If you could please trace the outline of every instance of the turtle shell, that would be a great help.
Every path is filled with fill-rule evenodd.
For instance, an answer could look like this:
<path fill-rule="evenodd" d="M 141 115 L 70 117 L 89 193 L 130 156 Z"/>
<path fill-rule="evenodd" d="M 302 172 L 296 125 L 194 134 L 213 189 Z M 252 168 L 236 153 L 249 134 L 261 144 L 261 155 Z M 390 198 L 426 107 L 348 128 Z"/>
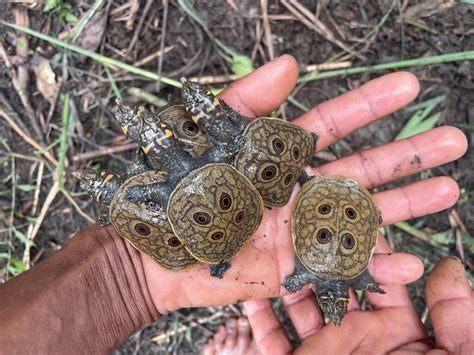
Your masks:
<path fill-rule="evenodd" d="M 306 268 L 317 276 L 326 279 L 348 280 L 353 279 L 365 270 L 372 255 L 376 242 L 379 225 L 379 212 L 369 192 L 355 180 L 342 177 L 315 177 L 305 183 L 297 197 L 292 219 L 292 235 L 297 256 Z"/>
<path fill-rule="evenodd" d="M 261 194 L 265 205 L 271 207 L 280 207 L 286 204 L 289 200 L 294 187 L 305 165 L 309 164 L 314 152 L 314 139 L 307 131 L 291 123 L 282 120 L 262 117 L 252 121 L 247 125 L 243 134 L 244 144 L 237 153 L 233 164 L 237 170 L 245 175 Z"/>
<path fill-rule="evenodd" d="M 195 258 L 205 263 L 216 264 L 226 261 L 237 255 L 245 243 L 257 229 L 263 216 L 263 202 L 257 191 L 247 178 L 228 164 L 209 164 L 191 172 L 188 176 L 182 179 L 171 194 L 167 210 L 169 219 L 176 235 Z"/>
<path fill-rule="evenodd" d="M 130 241 L 133 246 L 151 257 L 161 266 L 167 269 L 174 270 L 181 270 L 186 269 L 198 263 L 196 259 L 191 256 L 180 241 L 175 235 L 166 217 L 166 213 L 162 207 L 153 202 L 134 203 L 129 201 L 126 197 L 127 191 L 130 187 L 158 182 L 162 182 L 166 180 L 166 174 L 161 172 L 147 171 L 130 178 L 120 187 L 110 205 L 109 212 L 109 219 L 119 234 L 124 238 Z"/>
<path fill-rule="evenodd" d="M 212 147 L 205 132 L 201 130 L 197 124 L 189 117 L 185 108 L 183 105 L 176 105 L 168 108 L 158 114 L 159 119 L 167 123 L 175 134 L 177 139 L 182 146 L 184 150 L 191 154 L 193 156 L 201 156 Z"/>

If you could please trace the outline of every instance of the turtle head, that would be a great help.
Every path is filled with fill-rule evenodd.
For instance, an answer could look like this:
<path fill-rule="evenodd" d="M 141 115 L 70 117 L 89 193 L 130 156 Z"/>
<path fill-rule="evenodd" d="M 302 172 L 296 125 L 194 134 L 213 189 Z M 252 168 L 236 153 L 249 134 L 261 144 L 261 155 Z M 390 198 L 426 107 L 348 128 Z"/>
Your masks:
<path fill-rule="evenodd" d="M 105 171 L 101 171 L 99 172 L 91 170 L 83 170 L 85 171 L 78 172 L 74 175 L 80 180 L 80 185 L 82 189 L 89 193 L 97 202 L 105 205 L 109 205 L 113 198 L 118 188 L 121 184 L 121 179 L 119 175 Z"/>
<path fill-rule="evenodd" d="M 326 292 L 321 293 L 317 293 L 317 297 L 318 303 L 322 310 L 325 317 L 329 318 L 336 326 L 340 326 L 343 318 L 347 312 L 348 304 L 349 300 L 348 295 L 342 295 L 337 292 L 331 292 L 326 290 Z"/>
<path fill-rule="evenodd" d="M 187 110 L 194 122 L 197 124 L 200 118 L 210 115 L 214 111 L 218 110 L 223 111 L 220 101 L 211 92 L 207 87 L 197 82 L 190 81 L 183 77 L 180 80 L 183 86 L 182 91 L 182 97 Z"/>
<path fill-rule="evenodd" d="M 116 120 L 118 121 L 121 127 L 124 134 L 128 136 L 129 126 L 133 125 L 136 118 L 139 112 L 139 107 L 136 106 L 121 99 L 117 98 L 116 100 L 117 108 L 115 115 Z"/>

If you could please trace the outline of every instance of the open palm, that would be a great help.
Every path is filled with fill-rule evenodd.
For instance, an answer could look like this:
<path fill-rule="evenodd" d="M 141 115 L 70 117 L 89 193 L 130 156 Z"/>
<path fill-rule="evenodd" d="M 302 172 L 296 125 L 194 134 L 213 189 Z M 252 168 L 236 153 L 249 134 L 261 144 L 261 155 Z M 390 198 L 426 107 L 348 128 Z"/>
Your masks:
<path fill-rule="evenodd" d="M 223 280 L 209 276 L 209 266 L 202 264 L 184 272 L 172 272 L 159 267 L 147 255 L 142 256 L 146 279 L 153 300 L 159 312 L 163 314 L 182 307 L 205 306 L 234 303 L 252 299 L 259 299 L 288 294 L 281 285 L 285 276 L 293 272 L 295 259 L 290 230 L 294 194 L 291 201 L 282 208 L 266 211 L 260 227 L 238 256 L 231 261 L 233 267 L 225 273 Z M 308 174 L 342 175 L 356 179 L 368 188 L 373 188 L 389 182 L 459 158 L 466 150 L 466 138 L 457 128 L 441 127 L 408 139 L 361 151 L 314 169 L 307 167 Z M 321 150 L 343 138 L 352 132 L 406 105 L 416 97 L 419 87 L 417 79 L 411 73 L 399 72 L 373 80 L 355 90 L 317 106 L 293 122 L 298 125 L 318 134 L 317 150 Z M 286 55 L 262 67 L 230 86 L 221 96 L 229 105 L 244 115 L 251 117 L 267 115 L 284 101 L 294 88 L 298 74 L 298 65 L 292 57 Z M 439 211 L 452 206 L 460 195 L 457 184 L 449 177 L 437 177 L 399 188 L 375 194 L 374 198 L 381 211 L 385 225 Z M 374 257 L 369 266 L 369 271 L 383 288 L 388 291 L 389 296 L 374 294 L 368 296 L 375 307 L 395 307 L 402 306 L 406 297 L 390 296 L 397 286 L 416 280 L 424 272 L 420 259 L 407 254 L 391 253 L 383 239 L 379 238 Z M 307 289 L 300 293 L 288 296 L 295 305 L 295 319 L 299 316 L 297 308 L 306 313 L 307 324 L 299 325 L 302 333 L 321 323 L 321 315 Z M 342 325 L 351 323 L 352 316 L 348 314 Z M 268 301 L 260 301 L 265 303 L 254 307 L 265 309 Z M 358 308 L 352 298 L 349 308 Z M 313 304 L 310 308 L 302 307 L 305 303 Z"/>

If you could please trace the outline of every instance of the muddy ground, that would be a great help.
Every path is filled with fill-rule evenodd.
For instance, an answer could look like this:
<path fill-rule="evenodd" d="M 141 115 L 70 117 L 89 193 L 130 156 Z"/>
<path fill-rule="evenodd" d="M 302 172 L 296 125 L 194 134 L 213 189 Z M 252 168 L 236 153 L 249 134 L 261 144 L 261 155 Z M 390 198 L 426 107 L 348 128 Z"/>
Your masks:
<path fill-rule="evenodd" d="M 221 77 L 233 74 L 232 67 L 216 44 L 217 39 L 233 50 L 250 57 L 256 67 L 283 53 L 289 53 L 297 59 L 304 75 L 307 66 L 327 62 L 342 49 L 327 39 L 330 31 L 339 42 L 354 49 L 356 56 L 344 53 L 337 60 L 350 61 L 352 66 L 363 66 L 474 49 L 474 6 L 463 3 L 429 1 L 401 2 L 367 0 L 355 2 L 298 2 L 309 12 L 306 17 L 277 1 L 269 1 L 267 12 L 271 38 L 261 34 L 265 26 L 259 1 L 190 1 L 198 15 L 209 29 L 208 33 L 189 16 L 177 2 L 150 1 L 149 9 L 145 0 L 108 1 L 86 26 L 75 43 L 115 59 L 134 65 L 147 58 L 142 68 L 176 79 L 184 75 L 214 80 L 213 87 L 223 87 L 230 82 Z M 67 142 L 65 186 L 82 212 L 95 219 L 100 211 L 89 198 L 82 194 L 72 172 L 88 167 L 120 170 L 133 156 L 133 150 L 121 152 L 117 148 L 126 143 L 113 119 L 114 88 L 102 64 L 70 52 L 65 56 L 63 50 L 32 37 L 26 38 L 27 50 L 19 44 L 17 32 L 0 25 L 0 41 L 14 69 L 8 68 L 0 56 L 0 107 L 9 111 L 25 131 L 45 148 L 56 142 L 61 135 L 63 102 L 51 87 L 63 80 L 60 91 L 71 96 L 71 108 L 76 119 Z M 0 120 L 0 239 L 0 280 L 5 280 L 20 272 L 24 265 L 16 261 L 26 260 L 32 266 L 59 250 L 76 232 L 90 223 L 60 192 L 48 207 L 45 218 L 30 247 L 25 240 L 42 208 L 55 179 L 46 163 L 42 175 L 37 174 L 41 161 L 24 138 L 19 137 L 4 120 Z M 467 154 L 459 160 L 384 187 L 391 187 L 427 177 L 446 175 L 453 177 L 463 189 L 459 203 L 448 211 L 409 221 L 410 225 L 429 236 L 427 241 L 392 226 L 385 230 L 395 250 L 410 252 L 422 257 L 427 273 L 441 256 L 450 254 L 463 257 L 468 274 L 472 274 L 474 219 L 474 188 L 473 151 L 471 147 Z M 156 324 L 134 335 L 117 353 L 197 353 L 221 323 L 241 313 L 240 304 L 226 307 L 182 310 L 169 315 Z M 407 68 L 421 79 L 421 91 L 416 104 L 441 95 L 446 95 L 434 112 L 441 114 L 436 126 L 453 125 L 463 130 L 471 143 L 474 130 L 474 65 L 472 61 L 459 61 L 445 64 Z M 89 0 L 67 0 L 49 13 L 44 11 L 44 2 L 4 3 L 0 19 L 12 23 L 29 20 L 28 27 L 64 40 L 80 19 L 86 15 L 95 1 Z M 301 114 L 303 110 L 358 86 L 389 71 L 312 81 L 300 87 L 294 98 L 299 104 L 287 103 L 278 111 L 288 121 Z M 120 91 L 132 101 L 147 104 L 156 110 L 179 101 L 179 90 L 121 70 L 111 69 L 110 75 Z M 409 110 L 402 110 L 351 135 L 332 149 L 341 157 L 357 150 L 391 141 L 414 112 Z M 429 324 L 424 301 L 424 278 L 409 286 L 420 316 Z M 12 72 L 18 73 L 25 100 L 21 99 L 13 84 Z M 326 34 L 317 33 L 311 21 L 314 17 L 328 28 Z M 278 300 L 274 305 L 285 324 L 291 327 Z M 154 95 L 150 100 L 133 93 L 130 88 Z M 314 161 L 318 165 L 333 154 L 328 152 Z M 60 143 L 51 148 L 52 156 L 59 157 Z M 102 154 L 104 147 L 112 147 L 113 154 Z M 152 339 L 165 331 L 170 332 L 157 341 Z M 447 232 L 440 238 L 429 239 L 438 232 Z M 150 58 L 157 50 L 165 54 Z M 25 250 L 29 250 L 29 258 L 25 258 Z M 48 70 L 48 62 L 55 74 Z"/>

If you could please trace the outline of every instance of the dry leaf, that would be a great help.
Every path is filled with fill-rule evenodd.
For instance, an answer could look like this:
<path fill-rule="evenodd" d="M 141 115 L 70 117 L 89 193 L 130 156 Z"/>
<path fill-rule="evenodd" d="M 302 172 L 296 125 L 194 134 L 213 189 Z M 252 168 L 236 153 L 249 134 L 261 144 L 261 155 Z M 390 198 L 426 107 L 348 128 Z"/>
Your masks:
<path fill-rule="evenodd" d="M 96 13 L 86 25 L 77 40 L 77 44 L 81 47 L 95 52 L 98 48 L 101 42 L 107 23 L 107 15 L 106 11 L 102 11 Z"/>
<path fill-rule="evenodd" d="M 59 89 L 59 85 L 56 80 L 56 76 L 50 65 L 49 60 L 37 54 L 36 53 L 32 61 L 33 65 L 33 69 L 36 77 L 36 84 L 38 89 L 45 99 L 52 104 L 56 98 L 57 92 Z"/>

